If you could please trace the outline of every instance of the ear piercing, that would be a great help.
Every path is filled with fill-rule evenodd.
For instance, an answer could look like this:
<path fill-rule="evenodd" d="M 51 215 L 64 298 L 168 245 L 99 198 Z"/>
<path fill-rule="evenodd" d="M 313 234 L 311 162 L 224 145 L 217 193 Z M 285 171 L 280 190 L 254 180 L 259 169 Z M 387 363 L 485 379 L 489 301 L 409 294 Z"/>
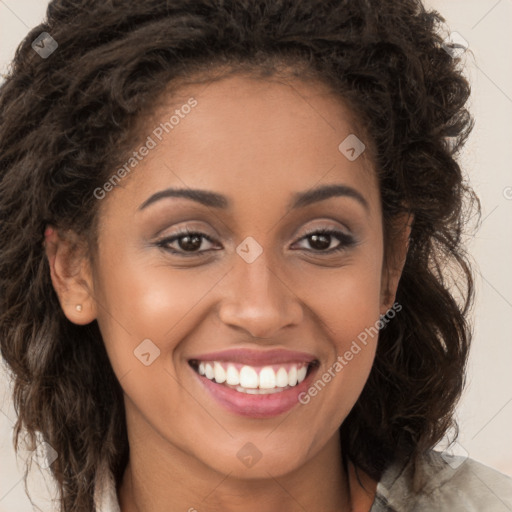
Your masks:
<path fill-rule="evenodd" d="M 82 306 L 81 304 L 77 304 L 75 307 L 76 311 L 78 312 L 82 312 Z"/>

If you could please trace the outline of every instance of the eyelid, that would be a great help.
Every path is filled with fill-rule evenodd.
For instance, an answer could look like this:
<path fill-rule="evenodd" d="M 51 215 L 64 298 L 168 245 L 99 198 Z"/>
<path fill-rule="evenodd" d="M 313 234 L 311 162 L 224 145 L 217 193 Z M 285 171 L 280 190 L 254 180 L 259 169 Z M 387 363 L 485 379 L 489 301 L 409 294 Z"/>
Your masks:
<path fill-rule="evenodd" d="M 316 227 L 306 229 L 306 230 L 299 239 L 301 239 L 306 236 L 314 234 L 318 232 L 327 231 L 335 233 L 339 233 L 348 236 L 353 236 L 348 229 L 343 229 L 343 228 L 326 225 L 314 226 Z"/>

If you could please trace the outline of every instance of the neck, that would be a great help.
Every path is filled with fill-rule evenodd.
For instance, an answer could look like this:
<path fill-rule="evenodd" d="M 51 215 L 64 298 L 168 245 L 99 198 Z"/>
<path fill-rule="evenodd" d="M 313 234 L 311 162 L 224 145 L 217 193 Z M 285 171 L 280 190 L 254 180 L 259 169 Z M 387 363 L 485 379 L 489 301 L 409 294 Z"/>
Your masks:
<path fill-rule="evenodd" d="M 259 512 L 263 509 L 267 512 L 304 512 L 322 512 L 334 510 L 338 512 L 368 512 L 372 505 L 377 483 L 362 471 L 356 473 L 351 463 L 346 470 L 342 462 L 341 444 L 338 430 L 319 449 L 313 445 L 308 448 L 312 456 L 292 461 L 297 452 L 278 454 L 274 452 L 270 459 L 263 457 L 251 471 L 240 471 L 240 461 L 234 456 L 235 464 L 231 470 L 229 465 L 223 472 L 206 463 L 196 454 L 182 448 L 161 435 L 141 417 L 130 414 L 127 418 L 127 428 L 130 451 L 130 458 L 118 490 L 121 512 L 167 512 L 171 510 L 194 512 Z M 237 449 L 226 443 L 226 449 L 236 454 Z M 276 465 L 269 464 L 269 460 L 275 461 Z"/>

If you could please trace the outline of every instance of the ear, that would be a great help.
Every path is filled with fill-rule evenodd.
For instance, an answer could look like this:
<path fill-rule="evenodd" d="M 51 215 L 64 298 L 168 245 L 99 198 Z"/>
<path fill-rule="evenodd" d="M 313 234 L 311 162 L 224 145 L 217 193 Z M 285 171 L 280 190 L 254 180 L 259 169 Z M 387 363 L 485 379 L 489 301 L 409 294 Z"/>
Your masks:
<path fill-rule="evenodd" d="M 58 297 L 62 309 L 66 317 L 74 324 L 85 325 L 96 319 L 97 312 L 96 303 L 94 299 L 92 273 L 89 259 L 86 254 L 85 244 L 78 239 L 77 235 L 69 231 L 62 232 L 52 227 L 48 227 L 45 232 L 45 239 L 44 246 L 50 269 L 52 283 Z"/>
<path fill-rule="evenodd" d="M 386 246 L 384 250 L 384 258 L 381 281 L 381 314 L 385 314 L 392 306 L 395 301 L 396 293 L 408 252 L 411 231 L 414 218 L 412 214 L 408 214 L 404 213 L 395 218 L 392 222 L 388 238 L 385 242 Z"/>

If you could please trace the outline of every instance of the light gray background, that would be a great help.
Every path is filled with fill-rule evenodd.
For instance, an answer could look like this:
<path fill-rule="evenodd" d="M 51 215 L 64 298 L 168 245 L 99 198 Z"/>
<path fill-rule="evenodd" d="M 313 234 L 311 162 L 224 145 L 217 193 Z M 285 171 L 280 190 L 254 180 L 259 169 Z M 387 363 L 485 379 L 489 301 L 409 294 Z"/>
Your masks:
<path fill-rule="evenodd" d="M 476 120 L 476 126 L 464 152 L 463 163 L 470 180 L 482 201 L 483 223 L 476 237 L 471 240 L 469 248 L 478 265 L 477 302 L 474 312 L 475 324 L 475 339 L 469 365 L 468 386 L 458 409 L 460 432 L 456 453 L 465 454 L 512 476 L 512 257 L 512 62 L 509 51 L 512 47 L 512 0 L 427 0 L 426 5 L 437 9 L 446 18 L 450 31 L 459 33 L 469 44 L 470 53 L 465 54 L 467 73 L 473 88 L 471 108 Z M 24 492 L 21 476 L 22 461 L 16 462 L 12 445 L 12 425 L 15 417 L 10 397 L 9 385 L 4 374 L 0 374 L 0 512 L 25 512 L 32 508 Z M 44 0 L 0 0 L 0 72 L 4 72 L 18 44 L 28 31 L 43 19 L 48 1 Z M 51 510 L 48 491 L 37 472 L 29 483 L 35 501 L 45 512 Z"/>

